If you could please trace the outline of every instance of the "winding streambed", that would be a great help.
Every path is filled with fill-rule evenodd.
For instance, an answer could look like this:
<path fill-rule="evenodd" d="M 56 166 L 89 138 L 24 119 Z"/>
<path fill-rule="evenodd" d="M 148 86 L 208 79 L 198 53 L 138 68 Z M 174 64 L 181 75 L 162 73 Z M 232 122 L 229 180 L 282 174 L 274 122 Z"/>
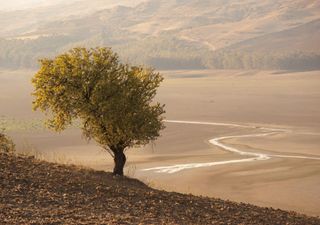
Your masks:
<path fill-rule="evenodd" d="M 168 123 L 193 124 L 203 125 L 222 126 L 237 127 L 257 129 L 261 131 L 260 133 L 249 134 L 245 135 L 227 136 L 220 137 L 214 138 L 208 141 L 213 145 L 225 150 L 242 156 L 247 156 L 250 158 L 232 160 L 218 161 L 216 162 L 198 163 L 178 164 L 169 166 L 164 166 L 142 169 L 142 171 L 153 171 L 159 173 L 168 173 L 170 174 L 179 172 L 183 170 L 190 169 L 206 167 L 229 164 L 242 163 L 246 163 L 254 161 L 259 161 L 268 160 L 274 157 L 283 158 L 307 159 L 314 160 L 320 160 L 320 157 L 314 157 L 299 155 L 301 156 L 289 155 L 280 155 L 268 154 L 256 152 L 250 152 L 242 151 L 234 147 L 225 144 L 220 141 L 228 139 L 236 138 L 257 137 L 262 137 L 285 132 L 290 132 L 289 130 L 272 128 L 251 126 L 249 125 L 245 125 L 225 123 L 219 123 L 205 122 L 191 121 L 169 120 L 164 121 Z"/>

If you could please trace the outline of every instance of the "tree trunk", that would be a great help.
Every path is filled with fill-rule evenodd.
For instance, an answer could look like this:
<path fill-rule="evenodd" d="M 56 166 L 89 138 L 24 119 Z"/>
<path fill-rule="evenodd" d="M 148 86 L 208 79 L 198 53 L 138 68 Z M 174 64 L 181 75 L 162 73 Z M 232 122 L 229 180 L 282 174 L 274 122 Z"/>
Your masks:
<path fill-rule="evenodd" d="M 116 175 L 123 176 L 124 174 L 123 170 L 126 162 L 126 157 L 124 153 L 124 149 L 116 149 L 118 150 L 114 151 L 114 161 L 115 165 L 114 167 L 113 174 Z"/>

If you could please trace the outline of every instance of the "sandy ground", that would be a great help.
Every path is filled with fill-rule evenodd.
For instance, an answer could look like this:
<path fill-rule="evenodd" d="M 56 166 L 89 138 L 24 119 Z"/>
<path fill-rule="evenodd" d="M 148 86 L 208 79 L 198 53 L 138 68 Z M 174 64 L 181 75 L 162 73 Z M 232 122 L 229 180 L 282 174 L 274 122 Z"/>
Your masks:
<path fill-rule="evenodd" d="M 166 104 L 166 117 L 170 119 L 232 123 L 290 129 L 290 132 L 263 137 L 241 138 L 228 139 L 223 142 L 242 150 L 274 154 L 305 155 L 312 157 L 320 156 L 320 71 L 289 73 L 281 72 L 233 71 L 163 71 L 166 79 L 159 91 L 158 100 Z M 312 215 L 320 215 L 320 160 L 276 158 L 267 161 L 233 164 L 186 170 L 174 174 L 158 173 L 151 171 L 142 171 L 142 169 L 159 166 L 167 166 L 185 163 L 200 163 L 244 158 L 246 157 L 223 151 L 207 142 L 215 137 L 256 133 L 258 131 L 247 128 L 182 124 L 167 124 L 167 128 L 162 133 L 162 137 L 156 142 L 141 149 L 133 149 L 128 152 L 127 174 L 139 178 L 156 187 L 168 190 L 212 196 L 233 200 L 297 211 Z M 27 151 L 31 148 L 37 150 L 51 160 L 75 163 L 109 171 L 112 167 L 112 160 L 93 143 L 88 143 L 81 139 L 81 132 L 75 128 L 59 134 L 41 130 L 9 130 L 8 133 L 13 136 L 20 151 Z M 0 71 L 0 115 L 23 120 L 41 119 L 43 115 L 31 111 L 31 90 L 30 79 L 33 71 Z"/>

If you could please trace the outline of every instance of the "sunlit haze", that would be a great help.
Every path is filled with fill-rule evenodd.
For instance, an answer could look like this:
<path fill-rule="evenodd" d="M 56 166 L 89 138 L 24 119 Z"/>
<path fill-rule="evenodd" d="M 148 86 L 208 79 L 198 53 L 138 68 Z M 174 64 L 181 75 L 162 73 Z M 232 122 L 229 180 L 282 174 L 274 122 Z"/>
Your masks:
<path fill-rule="evenodd" d="M 1 0 L 0 3 L 0 10 L 15 10 L 29 8 L 40 6 L 47 3 L 52 4 L 56 3 L 54 2 L 59 2 L 59 0 L 58 1 L 48 0 Z"/>
<path fill-rule="evenodd" d="M 224 224 L 286 224 L 291 225 L 320 224 L 320 0 L 0 0 L 0 221 L 9 224 Z M 137 180 L 115 179 L 124 175 L 144 182 L 156 189 L 151 189 Z M 16 157 L 15 152 L 35 156 L 26 158 Z M 83 168 L 61 166 L 56 163 L 77 165 Z M 191 195 L 209 196 L 204 198 Z"/>

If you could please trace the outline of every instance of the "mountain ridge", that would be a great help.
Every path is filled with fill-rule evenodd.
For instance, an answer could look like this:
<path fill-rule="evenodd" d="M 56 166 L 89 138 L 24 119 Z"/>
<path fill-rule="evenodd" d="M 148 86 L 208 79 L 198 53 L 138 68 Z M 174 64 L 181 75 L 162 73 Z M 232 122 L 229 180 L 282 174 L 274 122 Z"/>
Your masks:
<path fill-rule="evenodd" d="M 262 2 L 247 0 L 236 3 L 232 1 L 184 0 L 167 1 L 161 0 L 134 1 L 128 4 L 128 0 L 122 0 L 117 5 L 99 0 L 95 0 L 89 4 L 88 1 L 83 0 L 76 3 L 70 3 L 68 7 L 62 5 L 40 10 L 27 10 L 9 13 L 0 13 L 0 25 L 5 28 L 0 31 L 0 48 L 2 52 L 0 56 L 3 60 L 0 66 L 8 67 L 18 64 L 16 67 L 36 66 L 36 62 L 39 57 L 51 57 L 68 49 L 77 46 L 93 47 L 102 45 L 112 47 L 126 61 L 154 66 L 159 69 L 189 68 L 190 62 L 194 62 L 192 68 L 211 68 L 215 63 L 219 51 L 242 44 L 247 42 L 253 55 L 258 54 L 260 50 L 253 40 L 271 36 L 269 43 L 276 43 L 280 41 L 277 33 L 300 27 L 320 19 L 320 2 L 309 0 L 287 0 L 283 1 L 273 0 Z M 309 54 L 311 48 L 316 55 L 320 54 L 317 42 L 320 42 L 320 35 L 311 26 L 303 32 L 295 32 L 299 40 L 306 40 L 311 32 L 315 33 L 312 45 L 307 41 L 298 42 L 288 35 L 288 44 L 292 49 L 291 53 L 301 51 L 304 55 Z M 267 48 L 269 52 L 280 51 L 279 46 L 270 44 Z M 267 69 L 281 69 L 281 61 L 272 66 L 268 63 Z M 42 46 L 39 52 L 35 46 Z M 11 17 L 18 18 L 11 21 Z M 281 53 L 288 54 L 288 50 Z"/>

